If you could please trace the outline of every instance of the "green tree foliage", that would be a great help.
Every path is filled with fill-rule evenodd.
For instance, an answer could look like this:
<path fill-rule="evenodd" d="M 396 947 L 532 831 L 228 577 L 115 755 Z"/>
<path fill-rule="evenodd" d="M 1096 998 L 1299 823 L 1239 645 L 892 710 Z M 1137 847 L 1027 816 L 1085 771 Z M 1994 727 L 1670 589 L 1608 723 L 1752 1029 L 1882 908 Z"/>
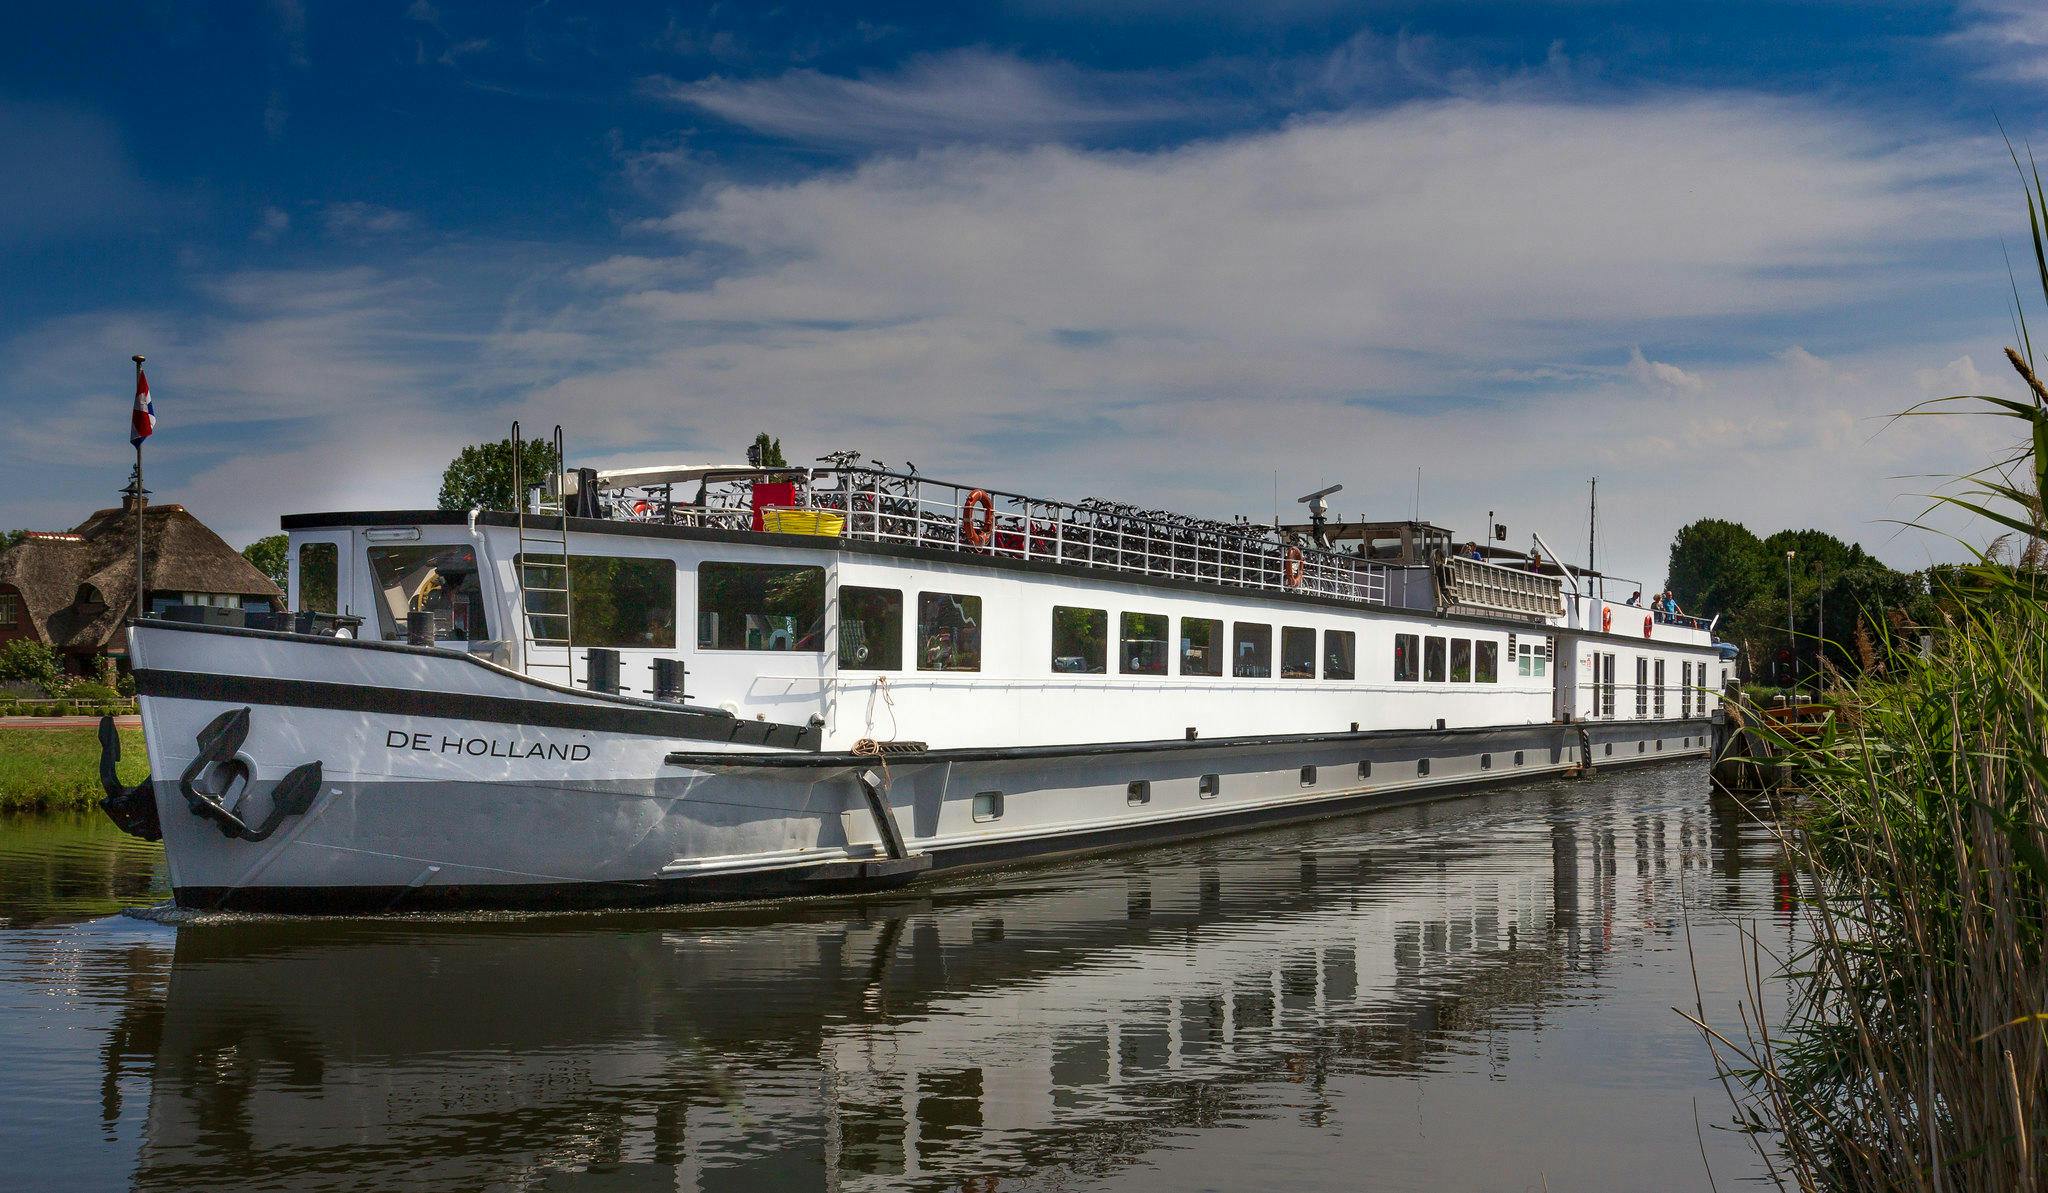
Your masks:
<path fill-rule="evenodd" d="M 25 528 L 19 528 L 14 530 L 0 531 L 0 552 L 10 549 L 26 539 L 31 532 Z"/>
<path fill-rule="evenodd" d="M 242 556 L 281 589 L 286 587 L 288 575 L 287 561 L 288 549 L 288 536 L 282 533 L 259 538 L 241 550 Z"/>
<path fill-rule="evenodd" d="M 1730 611 L 1753 603 L 1770 585 L 1769 559 L 1762 541 L 1752 532 L 1737 522 L 1711 518 L 1699 520 L 1681 529 L 1673 542 L 1665 585 L 1684 609 L 1717 612 Z"/>
<path fill-rule="evenodd" d="M 789 463 L 785 458 L 778 438 L 772 438 L 766 431 L 757 434 L 751 448 L 758 452 L 760 467 L 783 467 Z"/>
<path fill-rule="evenodd" d="M 0 681 L 30 683 L 48 686 L 62 680 L 63 670 L 54 652 L 46 645 L 33 639 L 22 638 L 0 645 Z"/>
<path fill-rule="evenodd" d="M 509 510 L 517 507 L 518 497 L 513 490 L 513 446 L 508 438 L 494 443 L 475 444 L 464 448 L 444 470 L 438 503 L 442 510 L 463 511 L 479 507 L 489 510 Z M 523 484 L 539 484 L 554 471 L 556 461 L 552 445 L 540 440 L 525 440 L 521 446 L 520 472 Z"/>

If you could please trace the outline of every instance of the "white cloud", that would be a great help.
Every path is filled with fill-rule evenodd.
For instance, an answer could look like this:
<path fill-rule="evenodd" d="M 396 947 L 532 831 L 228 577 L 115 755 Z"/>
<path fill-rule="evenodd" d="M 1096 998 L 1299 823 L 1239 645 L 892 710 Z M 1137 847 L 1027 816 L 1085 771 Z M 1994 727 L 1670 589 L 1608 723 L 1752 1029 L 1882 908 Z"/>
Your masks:
<path fill-rule="evenodd" d="M 1963 24 L 1948 40 L 1981 61 L 1984 72 L 1991 77 L 2030 83 L 2048 83 L 2048 11 L 2035 0 L 1975 0 L 1964 5 Z"/>
<path fill-rule="evenodd" d="M 386 235 L 410 230 L 417 226 L 418 218 L 411 213 L 370 203 L 350 201 L 326 203 L 319 208 L 318 214 L 323 228 L 331 236 L 343 238 L 358 238 Z"/>
<path fill-rule="evenodd" d="M 1656 387 L 1684 393 L 1698 393 L 1706 387 L 1701 377 L 1670 363 L 1648 360 L 1639 347 L 1631 349 L 1628 371 L 1631 378 L 1644 387 Z"/>
<path fill-rule="evenodd" d="M 252 237 L 260 243 L 269 244 L 274 243 L 290 230 L 291 219 L 288 213 L 278 207 L 266 207 L 261 214 L 259 224 Z"/>

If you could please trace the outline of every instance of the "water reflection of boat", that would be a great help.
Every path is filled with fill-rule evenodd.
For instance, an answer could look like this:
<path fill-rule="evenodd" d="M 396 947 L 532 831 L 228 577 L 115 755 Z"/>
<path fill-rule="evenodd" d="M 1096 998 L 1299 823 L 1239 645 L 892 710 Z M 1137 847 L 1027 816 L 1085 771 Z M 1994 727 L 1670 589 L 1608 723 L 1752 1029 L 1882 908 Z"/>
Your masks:
<path fill-rule="evenodd" d="M 1492 796 L 1456 810 L 1417 808 L 1373 818 L 1370 834 L 1318 829 L 985 881 L 867 905 L 716 914 L 431 923 L 246 922 L 180 931 L 167 1003 L 137 1002 L 108 1050 L 109 1072 L 139 1057 L 154 1066 L 139 1188 L 346 1187 L 554 1188 L 601 1177 L 628 1188 L 894 1187 L 1036 1173 L 1084 1154 L 1098 1173 L 1138 1159 L 1176 1133 L 1258 1114 L 1258 1087 L 1279 1080 L 1316 1088 L 1333 1070 L 1425 1068 L 1472 1031 L 1538 1016 L 1628 933 L 1673 930 L 1646 877 L 1707 868 L 1734 828 L 1696 804 L 1648 814 L 1588 815 L 1584 787 L 1544 808 L 1532 797 Z"/>

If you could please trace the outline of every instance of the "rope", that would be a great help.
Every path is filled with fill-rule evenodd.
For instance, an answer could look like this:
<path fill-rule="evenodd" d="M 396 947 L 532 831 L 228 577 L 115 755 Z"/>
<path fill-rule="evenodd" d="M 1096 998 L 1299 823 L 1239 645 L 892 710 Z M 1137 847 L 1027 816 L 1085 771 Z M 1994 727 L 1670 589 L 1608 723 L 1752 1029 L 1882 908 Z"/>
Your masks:
<path fill-rule="evenodd" d="M 891 722 L 891 740 L 899 733 L 892 693 L 888 690 L 887 676 L 878 676 L 875 685 L 871 690 L 865 713 L 865 736 L 854 744 L 852 751 L 855 755 L 877 757 L 882 770 L 884 789 L 888 789 L 891 779 L 886 753 L 882 744 L 873 737 L 877 696 L 887 705 Z"/>

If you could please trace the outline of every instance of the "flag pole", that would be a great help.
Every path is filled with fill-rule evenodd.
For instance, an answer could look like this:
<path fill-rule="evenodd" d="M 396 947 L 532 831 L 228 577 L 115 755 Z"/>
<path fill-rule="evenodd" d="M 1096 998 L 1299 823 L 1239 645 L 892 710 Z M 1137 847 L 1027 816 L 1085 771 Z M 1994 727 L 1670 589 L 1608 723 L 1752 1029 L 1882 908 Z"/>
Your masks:
<path fill-rule="evenodd" d="M 146 584 L 144 568 L 144 530 L 143 439 L 137 439 L 134 444 L 136 455 L 135 504 L 136 530 L 136 572 L 135 619 L 140 620 L 146 613 Z M 145 356 L 138 354 L 132 357 L 139 387 Z"/>

